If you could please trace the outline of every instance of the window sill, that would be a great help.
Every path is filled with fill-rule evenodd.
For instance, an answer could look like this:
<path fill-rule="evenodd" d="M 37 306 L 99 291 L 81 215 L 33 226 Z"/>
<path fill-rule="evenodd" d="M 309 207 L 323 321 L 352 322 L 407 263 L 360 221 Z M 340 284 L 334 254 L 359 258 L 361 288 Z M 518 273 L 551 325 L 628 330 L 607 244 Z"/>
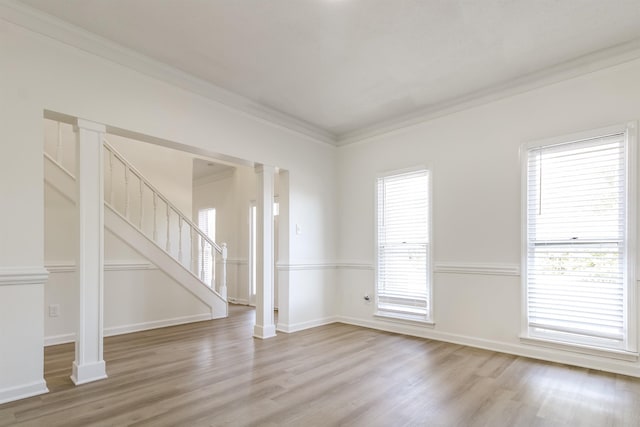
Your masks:
<path fill-rule="evenodd" d="M 590 355 L 632 362 L 637 362 L 639 359 L 639 354 L 635 352 L 620 350 L 577 344 L 573 344 L 549 340 L 537 337 L 521 336 L 519 341 L 524 344 L 537 346 L 546 348 Z"/>
<path fill-rule="evenodd" d="M 374 318 L 386 321 L 408 325 L 417 326 L 427 327 L 431 328 L 435 327 L 435 323 L 432 321 L 422 320 L 409 317 L 399 316 L 381 312 L 374 313 Z"/>

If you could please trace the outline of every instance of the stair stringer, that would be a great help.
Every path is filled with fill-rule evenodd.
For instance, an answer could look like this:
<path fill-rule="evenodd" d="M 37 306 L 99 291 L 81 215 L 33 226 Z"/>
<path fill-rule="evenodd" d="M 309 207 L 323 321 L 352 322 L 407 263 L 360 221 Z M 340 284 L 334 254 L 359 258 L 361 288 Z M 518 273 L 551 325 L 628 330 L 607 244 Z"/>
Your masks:
<path fill-rule="evenodd" d="M 109 204 L 105 203 L 104 216 L 105 227 L 124 242 L 143 256 L 200 300 L 211 308 L 212 319 L 227 317 L 227 302 L 213 290 L 205 285 L 194 275 L 141 232 L 133 225 L 112 208 Z"/>

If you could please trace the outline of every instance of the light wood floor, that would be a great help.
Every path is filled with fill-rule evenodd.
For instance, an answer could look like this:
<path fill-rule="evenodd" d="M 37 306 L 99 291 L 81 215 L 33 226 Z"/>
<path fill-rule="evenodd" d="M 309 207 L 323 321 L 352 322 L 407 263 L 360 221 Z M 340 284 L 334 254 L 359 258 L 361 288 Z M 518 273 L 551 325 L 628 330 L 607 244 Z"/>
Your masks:
<path fill-rule="evenodd" d="M 450 344 L 381 332 L 347 325 L 335 324 L 261 341 L 252 339 L 253 311 L 245 307 L 233 307 L 231 318 L 107 338 L 104 346 L 109 379 L 76 387 L 69 380 L 74 345 L 49 346 L 45 352 L 45 376 L 51 393 L 0 406 L 0 426 L 227 426 L 338 426 L 640 426 L 640 380 L 622 376 L 553 364 Z"/>

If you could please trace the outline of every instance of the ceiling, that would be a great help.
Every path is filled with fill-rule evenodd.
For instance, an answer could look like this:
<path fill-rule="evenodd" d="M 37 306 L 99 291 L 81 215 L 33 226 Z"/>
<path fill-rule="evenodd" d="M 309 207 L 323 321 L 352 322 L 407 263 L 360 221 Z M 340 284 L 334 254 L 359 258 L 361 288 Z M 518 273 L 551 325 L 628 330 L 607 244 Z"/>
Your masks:
<path fill-rule="evenodd" d="M 596 52 L 640 39 L 640 0 L 207 0 L 20 0 L 25 4 L 187 73 L 284 116 L 322 132 L 338 143 L 352 134 L 445 105 Z"/>

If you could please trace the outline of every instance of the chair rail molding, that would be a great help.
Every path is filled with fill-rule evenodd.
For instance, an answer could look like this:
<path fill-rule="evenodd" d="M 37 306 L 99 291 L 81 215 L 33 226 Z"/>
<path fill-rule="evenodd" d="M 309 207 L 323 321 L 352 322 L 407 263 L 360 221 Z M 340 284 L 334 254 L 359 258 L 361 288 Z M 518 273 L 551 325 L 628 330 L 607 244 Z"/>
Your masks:
<path fill-rule="evenodd" d="M 477 263 L 455 262 L 434 262 L 434 273 L 447 274 L 468 274 L 483 275 L 506 276 L 520 276 L 520 264 L 502 263 Z"/>
<path fill-rule="evenodd" d="M 43 284 L 47 281 L 49 273 L 43 266 L 24 266 L 22 267 L 0 267 L 0 286 L 7 285 L 28 285 Z"/>
<path fill-rule="evenodd" d="M 154 270 L 159 268 L 153 264 L 144 260 L 114 260 L 110 261 L 105 261 L 104 270 L 107 271 L 119 271 L 142 270 Z M 45 265 L 46 270 L 51 274 L 56 273 L 71 273 L 76 271 L 76 266 L 74 261 L 56 261 L 54 262 L 47 262 Z"/>

